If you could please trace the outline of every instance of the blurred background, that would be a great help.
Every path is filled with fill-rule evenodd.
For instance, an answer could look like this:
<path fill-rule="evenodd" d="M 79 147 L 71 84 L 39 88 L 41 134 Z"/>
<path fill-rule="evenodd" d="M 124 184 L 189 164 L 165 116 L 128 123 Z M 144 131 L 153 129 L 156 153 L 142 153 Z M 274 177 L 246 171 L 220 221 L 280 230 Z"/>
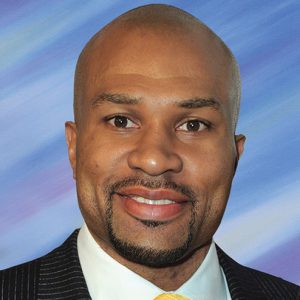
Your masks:
<path fill-rule="evenodd" d="M 108 22 L 123 12 L 150 1 L 94 0 L 51 0 L 11 0 L 0 2 L 0 269 L 41 256 L 60 244 L 74 229 L 81 226 L 82 220 L 77 204 L 75 188 L 67 156 L 67 149 L 64 138 L 64 121 L 72 120 L 73 82 L 75 63 L 82 48 L 92 35 Z M 255 0 L 235 1 L 212 0 L 208 1 L 162 1 L 158 2 L 177 6 L 195 15 L 215 31 L 230 47 L 240 63 L 243 86 L 242 104 L 238 132 L 247 135 L 245 152 L 240 162 L 226 213 L 215 239 L 220 246 L 239 262 L 300 284 L 300 225 L 300 87 L 299 83 L 300 65 L 300 4 L 298 0 L 272 1 L 259 1 Z"/>

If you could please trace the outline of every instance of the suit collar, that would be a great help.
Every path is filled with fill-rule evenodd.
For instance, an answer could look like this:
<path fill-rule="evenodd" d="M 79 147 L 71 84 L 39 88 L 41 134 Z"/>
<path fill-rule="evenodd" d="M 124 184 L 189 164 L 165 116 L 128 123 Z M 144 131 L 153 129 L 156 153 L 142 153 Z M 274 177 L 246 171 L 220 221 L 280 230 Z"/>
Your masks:
<path fill-rule="evenodd" d="M 34 261 L 36 266 L 31 273 L 32 278 L 39 275 L 37 299 L 73 299 L 90 300 L 91 298 L 83 275 L 78 256 L 77 243 L 78 230 L 76 230 L 62 245 L 38 260 Z M 217 252 L 220 264 L 225 274 L 232 300 L 273 299 L 279 300 L 284 299 L 296 299 L 300 294 L 300 289 L 295 285 L 278 278 L 240 265 L 228 256 L 216 245 Z"/>
<path fill-rule="evenodd" d="M 40 277 L 38 289 L 38 299 L 77 299 L 86 300 L 91 299 L 87 287 L 81 268 L 77 251 L 77 240 L 78 230 L 76 230 L 61 246 L 55 249 L 47 255 L 41 258 L 40 263 Z"/>
<path fill-rule="evenodd" d="M 241 299 L 247 300 L 258 299 L 267 299 L 265 294 L 260 287 L 260 285 L 254 277 L 250 276 L 252 269 L 243 266 L 239 264 L 222 251 L 222 249 L 216 245 L 220 264 L 224 271 L 232 299 L 232 300 Z"/>
<path fill-rule="evenodd" d="M 75 230 L 72 234 L 63 244 L 41 259 L 40 270 L 40 278 L 38 290 L 38 295 L 42 298 L 48 295 L 50 300 L 54 295 L 62 295 L 66 289 L 68 292 L 67 296 L 71 299 L 91 299 L 88 290 L 86 282 L 83 275 L 78 256 L 77 242 L 77 238 L 79 230 Z M 264 295 L 259 288 L 256 282 L 249 275 L 249 271 L 232 259 L 226 254 L 216 245 L 217 252 L 220 264 L 223 268 L 232 299 L 232 300 L 241 299 L 249 300 L 256 299 L 264 299 Z"/>

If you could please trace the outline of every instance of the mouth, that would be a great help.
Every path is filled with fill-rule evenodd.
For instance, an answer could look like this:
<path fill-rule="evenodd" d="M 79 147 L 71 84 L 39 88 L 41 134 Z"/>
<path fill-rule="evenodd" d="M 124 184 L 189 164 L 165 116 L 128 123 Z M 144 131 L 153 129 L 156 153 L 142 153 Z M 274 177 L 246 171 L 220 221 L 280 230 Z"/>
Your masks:
<path fill-rule="evenodd" d="M 166 222 L 171 220 L 177 217 L 183 213 L 191 204 L 190 199 L 185 195 L 176 191 L 168 189 L 149 189 L 142 187 L 126 187 L 115 193 L 117 197 L 120 201 L 125 211 L 131 216 L 136 219 L 143 221 L 153 221 Z"/>
<path fill-rule="evenodd" d="M 142 203 L 150 205 L 166 205 L 175 203 L 177 202 L 168 199 L 164 199 L 158 200 L 149 199 L 139 196 L 132 195 L 128 197 L 135 201 L 139 203 Z"/>

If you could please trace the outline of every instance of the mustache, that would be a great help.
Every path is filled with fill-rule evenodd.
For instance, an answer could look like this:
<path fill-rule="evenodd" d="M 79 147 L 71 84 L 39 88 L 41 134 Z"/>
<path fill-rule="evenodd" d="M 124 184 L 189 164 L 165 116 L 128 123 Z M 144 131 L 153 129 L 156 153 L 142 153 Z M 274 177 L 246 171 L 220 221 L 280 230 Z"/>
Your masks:
<path fill-rule="evenodd" d="M 166 180 L 166 179 L 133 177 L 128 177 L 109 183 L 108 181 L 105 185 L 105 192 L 109 199 L 114 194 L 119 192 L 123 188 L 131 186 L 142 186 L 149 189 L 170 189 L 175 191 L 181 193 L 186 196 L 190 199 L 192 203 L 196 201 L 197 195 L 194 190 L 194 189 L 189 186 L 183 184 L 179 184 L 173 181 Z"/>

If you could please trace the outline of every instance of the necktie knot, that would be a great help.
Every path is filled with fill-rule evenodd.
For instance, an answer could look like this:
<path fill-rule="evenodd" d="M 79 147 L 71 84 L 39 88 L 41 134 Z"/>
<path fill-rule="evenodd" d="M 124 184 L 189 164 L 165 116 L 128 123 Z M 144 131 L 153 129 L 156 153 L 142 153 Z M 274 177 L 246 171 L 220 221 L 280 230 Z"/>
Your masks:
<path fill-rule="evenodd" d="M 190 299 L 184 296 L 177 294 L 168 293 L 164 293 L 164 294 L 159 295 L 152 300 L 190 300 Z"/>

